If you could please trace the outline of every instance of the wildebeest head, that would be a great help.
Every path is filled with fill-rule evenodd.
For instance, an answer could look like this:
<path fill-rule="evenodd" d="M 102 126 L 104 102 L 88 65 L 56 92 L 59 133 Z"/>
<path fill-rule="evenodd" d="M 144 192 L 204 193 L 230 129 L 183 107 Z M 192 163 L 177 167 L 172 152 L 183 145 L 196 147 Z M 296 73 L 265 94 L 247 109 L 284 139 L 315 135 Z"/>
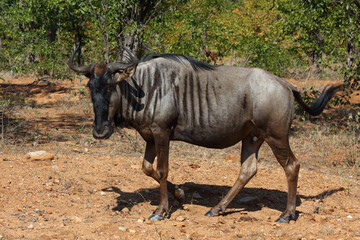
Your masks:
<path fill-rule="evenodd" d="M 121 82 L 121 81 L 132 77 L 135 72 L 138 60 L 131 51 L 126 48 L 124 48 L 130 56 L 131 62 L 126 64 L 116 62 L 103 65 L 93 64 L 85 66 L 75 66 L 73 63 L 74 56 L 78 49 L 78 47 L 72 54 L 68 63 L 69 68 L 76 72 L 83 74 L 89 78 L 88 86 L 90 90 L 92 103 L 93 103 L 93 109 L 95 116 L 93 127 L 93 137 L 99 139 L 107 139 L 113 134 L 114 117 L 119 106 L 120 90 L 117 83 Z"/>

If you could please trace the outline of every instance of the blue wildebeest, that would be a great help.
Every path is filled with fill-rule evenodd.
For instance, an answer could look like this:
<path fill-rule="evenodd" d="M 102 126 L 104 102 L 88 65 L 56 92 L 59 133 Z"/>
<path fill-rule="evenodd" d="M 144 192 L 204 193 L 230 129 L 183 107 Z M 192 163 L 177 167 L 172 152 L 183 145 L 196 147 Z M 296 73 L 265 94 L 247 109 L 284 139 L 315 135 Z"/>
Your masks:
<path fill-rule="evenodd" d="M 93 126 L 93 136 L 98 139 L 107 139 L 113 134 L 114 121 L 119 125 L 136 129 L 147 143 L 142 166 L 143 172 L 157 181 L 160 185 L 160 204 L 149 219 L 154 220 L 161 220 L 168 209 L 168 191 L 181 200 L 184 196 L 184 191 L 167 180 L 168 170 L 169 142 L 174 139 L 209 148 L 225 148 L 242 141 L 240 174 L 234 185 L 222 200 L 204 215 L 209 216 L 217 216 L 221 210 L 224 213 L 227 206 L 239 192 L 257 172 L 258 151 L 263 142 L 267 142 L 285 172 L 288 186 L 288 195 L 286 209 L 276 221 L 287 222 L 295 218 L 296 198 L 299 164 L 289 146 L 289 130 L 294 114 L 294 98 L 310 115 L 317 115 L 321 113 L 330 99 L 342 86 L 327 87 L 309 108 L 304 102 L 298 90 L 282 79 L 262 69 L 227 66 L 212 66 L 185 56 L 171 54 L 153 55 L 140 62 L 129 50 L 125 49 L 131 57 L 131 63 L 111 63 L 103 65 L 74 66 L 73 61 L 76 49 L 67 63 L 71 69 L 88 77 L 95 118 Z M 153 168 L 154 159 L 157 158 L 157 168 Z"/>

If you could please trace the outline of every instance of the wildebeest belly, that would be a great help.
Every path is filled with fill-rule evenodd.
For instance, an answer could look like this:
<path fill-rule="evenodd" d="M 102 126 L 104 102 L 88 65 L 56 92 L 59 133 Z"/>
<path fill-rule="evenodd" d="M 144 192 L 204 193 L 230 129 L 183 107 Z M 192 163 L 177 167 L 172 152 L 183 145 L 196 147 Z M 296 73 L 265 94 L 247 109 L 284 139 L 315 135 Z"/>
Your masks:
<path fill-rule="evenodd" d="M 218 119 L 213 119 L 208 122 L 203 121 L 201 125 L 199 121 L 184 122 L 178 121 L 178 125 L 173 129 L 172 140 L 178 140 L 197 145 L 205 147 L 214 148 L 224 148 L 229 147 L 235 144 L 244 138 L 252 128 L 250 120 L 249 115 L 240 117 L 241 116 L 236 117 L 234 116 L 238 114 L 229 114 L 233 116 L 224 116 L 218 115 Z"/>
<path fill-rule="evenodd" d="M 217 133 L 213 131 L 205 131 L 201 130 L 199 131 L 195 130 L 190 133 L 191 134 L 181 133 L 175 132 L 172 138 L 174 140 L 178 140 L 193 144 L 204 147 L 213 148 L 218 148 L 220 149 L 232 146 L 242 140 L 244 136 L 239 132 L 232 132 L 228 134 L 221 133 Z"/>

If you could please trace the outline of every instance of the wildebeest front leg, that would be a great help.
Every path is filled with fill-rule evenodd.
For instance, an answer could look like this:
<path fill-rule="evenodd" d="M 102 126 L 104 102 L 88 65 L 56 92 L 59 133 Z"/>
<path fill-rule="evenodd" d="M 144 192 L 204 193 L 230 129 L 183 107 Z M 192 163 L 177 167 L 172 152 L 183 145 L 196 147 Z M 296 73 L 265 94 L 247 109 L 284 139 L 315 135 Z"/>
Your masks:
<path fill-rule="evenodd" d="M 143 160 L 142 167 L 143 172 L 148 176 L 152 177 L 155 180 L 159 183 L 160 183 L 160 176 L 157 171 L 154 170 L 153 166 L 156 155 L 156 153 L 155 144 L 153 143 L 148 142 L 146 145 L 145 155 Z M 179 188 L 178 188 L 172 183 L 168 181 L 167 182 L 167 188 L 170 193 L 179 201 L 181 202 L 183 199 L 185 195 L 183 190 Z"/>
<path fill-rule="evenodd" d="M 258 139 L 254 134 L 250 134 L 242 141 L 241 162 L 241 170 L 239 176 L 234 185 L 220 202 L 205 214 L 205 216 L 215 216 L 219 215 L 219 212 L 225 213 L 226 208 L 239 192 L 257 172 L 257 163 L 258 151 L 264 140 L 262 138 Z"/>
<path fill-rule="evenodd" d="M 168 201 L 167 186 L 168 167 L 169 147 L 169 135 L 165 133 L 161 132 L 154 136 L 155 143 L 155 147 L 157 159 L 157 164 L 156 173 L 158 177 L 160 185 L 160 203 L 158 207 L 150 217 L 149 220 L 162 220 L 169 207 Z"/>
<path fill-rule="evenodd" d="M 149 220 L 161 220 L 164 218 L 164 214 L 168 211 L 169 206 L 168 201 L 167 186 L 168 166 L 169 148 L 170 134 L 166 131 L 159 131 L 153 130 L 154 140 L 155 144 L 153 145 L 147 144 L 147 150 L 145 156 L 144 168 L 142 168 L 146 170 L 143 172 L 148 173 L 153 172 L 150 176 L 153 176 L 160 184 L 160 202 L 159 206 L 150 217 Z M 154 161 L 154 156 L 157 156 L 157 166 L 156 171 L 152 170 L 148 170 L 151 168 L 147 164 L 146 158 L 150 158 L 150 163 Z M 169 186 L 172 186 L 171 191 L 175 192 L 175 188 L 173 184 L 169 183 Z"/>

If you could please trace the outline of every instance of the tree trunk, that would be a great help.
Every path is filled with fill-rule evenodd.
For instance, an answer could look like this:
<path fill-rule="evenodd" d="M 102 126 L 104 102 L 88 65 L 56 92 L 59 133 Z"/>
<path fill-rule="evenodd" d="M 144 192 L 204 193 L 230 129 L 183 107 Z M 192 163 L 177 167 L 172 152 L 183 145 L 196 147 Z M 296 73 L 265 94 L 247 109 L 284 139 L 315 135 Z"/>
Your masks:
<path fill-rule="evenodd" d="M 109 63 L 110 62 L 109 49 L 109 34 L 107 30 L 105 34 L 104 32 L 103 38 L 105 49 L 105 59 L 106 63 Z"/>
<path fill-rule="evenodd" d="M 118 39 L 122 39 L 122 41 L 118 41 L 118 44 L 122 44 L 121 45 L 117 47 L 120 49 L 118 59 L 120 59 L 121 62 L 126 62 L 128 61 L 128 57 L 127 54 L 123 54 L 127 52 L 125 50 L 124 52 L 122 46 L 126 47 L 132 51 L 138 57 L 141 47 L 140 37 L 139 39 L 140 32 L 137 30 L 133 29 L 128 33 Z"/>
<path fill-rule="evenodd" d="M 347 45 L 346 49 L 347 57 L 346 66 L 346 70 L 344 76 L 344 84 L 346 89 L 350 87 L 350 83 L 352 78 L 351 68 L 352 69 L 354 61 L 353 50 L 354 47 L 352 41 L 353 41 L 353 37 L 351 33 L 349 37 L 347 40 Z"/>
<path fill-rule="evenodd" d="M 358 72 L 354 70 L 355 61 L 358 57 L 360 51 L 360 47 L 355 47 L 354 44 L 355 36 L 357 33 L 353 31 L 349 32 L 348 33 L 348 34 L 346 50 L 347 57 L 346 62 L 346 70 L 344 76 L 344 84 L 346 89 L 350 89 L 352 87 L 351 84 L 352 80 L 356 81 L 355 79 L 357 74 L 355 72 L 359 73 Z M 353 24 L 353 20 L 351 16 L 349 16 L 349 25 Z"/>
<path fill-rule="evenodd" d="M 309 34 L 309 39 L 311 39 L 315 42 L 315 46 L 314 46 L 310 49 L 308 54 L 309 68 L 310 72 L 309 74 L 309 78 L 315 76 L 319 74 L 321 74 L 321 66 L 320 62 L 322 58 L 322 51 L 324 43 L 324 40 L 320 30 L 317 28 L 315 29 L 310 31 Z"/>

